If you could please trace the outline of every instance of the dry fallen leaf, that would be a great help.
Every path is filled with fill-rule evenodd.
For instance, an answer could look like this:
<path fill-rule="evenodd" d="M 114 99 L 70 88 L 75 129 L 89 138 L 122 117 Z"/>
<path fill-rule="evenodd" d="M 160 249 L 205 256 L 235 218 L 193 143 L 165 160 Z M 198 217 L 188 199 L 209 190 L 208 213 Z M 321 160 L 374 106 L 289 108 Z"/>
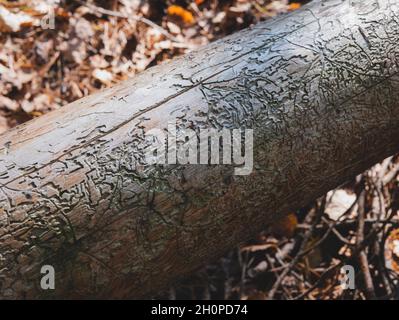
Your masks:
<path fill-rule="evenodd" d="M 232 12 L 237 13 L 241 13 L 249 11 L 251 7 L 252 6 L 250 2 L 246 2 L 248 3 L 237 3 L 237 5 L 229 8 L 229 11 Z"/>
<path fill-rule="evenodd" d="M 7 97 L 0 95 L 0 107 L 4 107 L 9 110 L 12 111 L 17 111 L 19 108 L 19 106 L 17 102 Z"/>
<path fill-rule="evenodd" d="M 299 9 L 301 6 L 301 4 L 299 3 L 294 2 L 294 3 L 289 4 L 288 9 L 289 10 L 291 11 Z"/>
<path fill-rule="evenodd" d="M 108 71 L 107 70 L 95 69 L 92 73 L 93 77 L 98 80 L 102 83 L 106 85 L 109 85 L 113 79 L 113 78 L 112 74 Z"/>
<path fill-rule="evenodd" d="M 18 14 L 13 13 L 7 9 L 2 6 L 0 6 L 0 32 L 19 32 L 22 27 L 34 25 L 33 24 L 34 21 L 33 18 L 26 14 L 21 12 L 17 13 Z"/>
<path fill-rule="evenodd" d="M 36 76 L 35 72 L 30 73 L 26 73 L 21 70 L 20 69 L 16 71 L 10 68 L 5 67 L 4 65 L 0 63 L 0 68 L 1 80 L 5 83 L 10 83 L 14 86 L 19 89 L 21 88 L 23 84 L 30 82 Z"/>
<path fill-rule="evenodd" d="M 385 255 L 386 267 L 391 270 L 399 274 L 399 229 L 395 229 L 393 230 L 392 230 L 387 239 L 385 245 Z"/>
<path fill-rule="evenodd" d="M 175 24 L 171 22 L 167 22 L 167 26 L 169 30 L 172 34 L 180 34 L 181 32 L 181 31 L 180 27 Z"/>
<path fill-rule="evenodd" d="M 297 226 L 298 222 L 296 215 L 293 213 L 291 213 L 278 220 L 271 225 L 271 229 L 272 233 L 278 236 L 283 236 L 289 238 L 293 236 Z"/>
<path fill-rule="evenodd" d="M 349 210 L 356 200 L 356 195 L 347 191 L 343 189 L 339 189 L 328 192 L 327 197 L 327 202 L 325 212 L 331 220 L 337 221 L 347 210 Z"/>
<path fill-rule="evenodd" d="M 219 12 L 212 20 L 212 23 L 217 24 L 221 23 L 226 17 L 226 12 L 222 11 L 223 12 Z"/>
<path fill-rule="evenodd" d="M 185 9 L 180 6 L 176 5 L 172 5 L 168 7 L 167 11 L 168 15 L 174 16 L 178 16 L 182 21 L 188 24 L 191 24 L 195 22 L 195 19 L 192 13 L 189 11 Z"/>

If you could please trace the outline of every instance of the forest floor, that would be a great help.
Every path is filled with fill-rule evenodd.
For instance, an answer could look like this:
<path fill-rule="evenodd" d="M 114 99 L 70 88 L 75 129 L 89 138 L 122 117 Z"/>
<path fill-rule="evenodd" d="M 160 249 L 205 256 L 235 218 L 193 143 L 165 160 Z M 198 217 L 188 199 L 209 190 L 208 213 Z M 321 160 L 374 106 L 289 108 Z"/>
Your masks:
<path fill-rule="evenodd" d="M 133 76 L 139 72 L 263 20 L 300 8 L 307 1 L 269 0 L 178 0 L 172 1 L 150 0 L 98 0 L 92 1 L 70 0 L 0 0 L 0 133 L 10 128 Z M 247 243 L 242 244 L 217 261 L 207 265 L 155 297 L 173 299 L 334 299 L 399 298 L 398 276 L 399 272 L 399 155 L 387 159 L 350 181 L 276 223 Z M 353 265 L 355 272 L 355 289 L 346 289 L 342 284 L 342 266 Z"/>

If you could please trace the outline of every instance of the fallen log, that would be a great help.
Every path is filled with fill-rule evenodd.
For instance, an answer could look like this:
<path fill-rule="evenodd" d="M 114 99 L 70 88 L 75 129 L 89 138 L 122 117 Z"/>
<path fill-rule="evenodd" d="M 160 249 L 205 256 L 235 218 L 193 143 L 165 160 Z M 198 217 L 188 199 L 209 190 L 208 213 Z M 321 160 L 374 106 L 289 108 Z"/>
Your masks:
<path fill-rule="evenodd" d="M 331 1 L 314 2 L 291 14 L 259 24 L 166 64 L 151 68 L 131 80 L 78 101 L 4 133 L 0 138 L 0 298 L 135 298 L 148 296 L 255 234 L 277 218 L 306 204 L 382 159 L 399 150 L 399 17 L 398 0 Z M 142 160 L 151 142 L 146 133 L 156 128 L 168 133 L 168 121 L 174 121 L 179 132 L 190 129 L 198 135 L 201 129 L 253 129 L 253 169 L 239 176 L 235 164 L 150 164 Z M 54 267 L 55 289 L 44 290 L 41 286 L 43 265 Z"/>

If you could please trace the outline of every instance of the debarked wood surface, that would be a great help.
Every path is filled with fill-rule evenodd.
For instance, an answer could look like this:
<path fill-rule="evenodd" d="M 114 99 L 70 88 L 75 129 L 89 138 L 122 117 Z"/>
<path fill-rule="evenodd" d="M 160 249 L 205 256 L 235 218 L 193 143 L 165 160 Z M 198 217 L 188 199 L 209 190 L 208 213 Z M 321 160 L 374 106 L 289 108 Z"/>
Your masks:
<path fill-rule="evenodd" d="M 5 299 L 28 298 L 134 298 L 147 297 L 198 267 L 218 257 L 234 245 L 253 236 L 273 220 L 306 204 L 399 149 L 399 0 L 334 1 L 315 1 L 293 13 L 254 26 L 166 64 L 151 68 L 126 82 L 83 99 L 13 129 L 0 136 L 0 297 Z M 176 120 L 179 129 L 254 129 L 254 167 L 251 175 L 235 176 L 233 165 L 146 165 L 139 162 L 147 145 L 146 132 L 154 128 L 165 130 L 168 122 Z M 40 286 L 42 265 L 52 265 L 55 270 L 55 290 L 42 290 Z"/>

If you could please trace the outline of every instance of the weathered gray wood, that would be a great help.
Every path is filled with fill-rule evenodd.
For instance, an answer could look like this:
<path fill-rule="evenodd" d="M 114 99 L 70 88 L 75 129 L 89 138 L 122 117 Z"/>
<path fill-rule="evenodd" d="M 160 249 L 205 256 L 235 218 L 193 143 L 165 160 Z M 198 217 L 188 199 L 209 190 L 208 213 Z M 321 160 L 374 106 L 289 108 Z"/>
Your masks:
<path fill-rule="evenodd" d="M 141 297 L 156 291 L 260 230 L 277 217 L 302 206 L 399 149 L 399 18 L 398 1 L 390 0 L 337 1 L 314 2 L 297 12 L 256 26 L 161 66 L 155 67 L 120 85 L 83 99 L 14 129 L 0 136 L 0 296 L 4 298 L 75 297 L 93 298 Z M 145 132 L 152 128 L 164 128 L 168 119 L 177 118 L 180 128 L 254 128 L 254 170 L 249 176 L 234 176 L 232 166 L 134 166 L 134 158 L 142 157 Z M 56 290 L 40 290 L 40 267 L 45 264 L 54 266 L 56 273 Z"/>

